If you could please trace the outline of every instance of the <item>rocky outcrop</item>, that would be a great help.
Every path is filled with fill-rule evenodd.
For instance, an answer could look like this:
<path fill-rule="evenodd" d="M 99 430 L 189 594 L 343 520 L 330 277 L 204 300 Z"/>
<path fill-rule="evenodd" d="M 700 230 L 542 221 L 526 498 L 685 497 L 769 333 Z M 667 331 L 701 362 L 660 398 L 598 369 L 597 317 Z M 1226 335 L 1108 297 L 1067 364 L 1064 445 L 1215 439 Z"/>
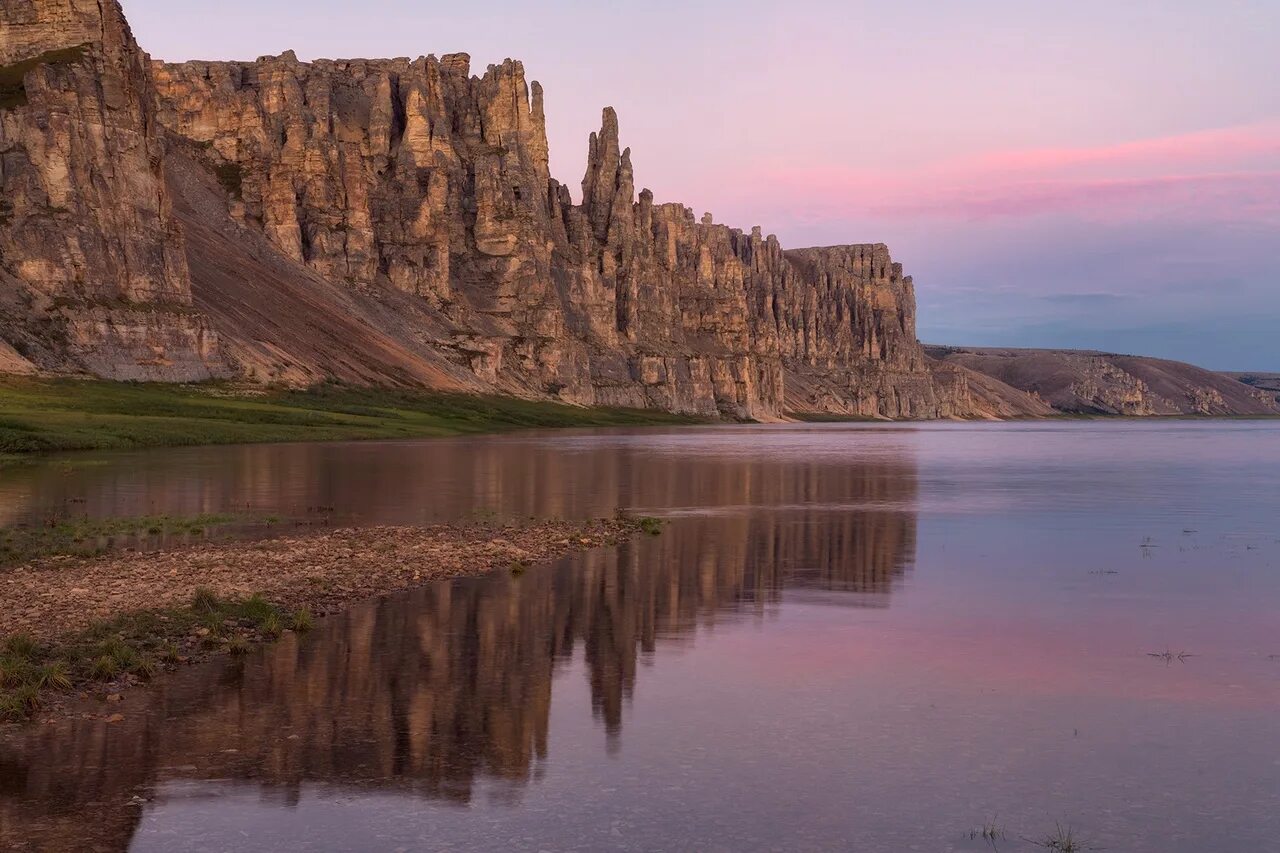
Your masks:
<path fill-rule="evenodd" d="M 647 189 L 637 195 L 630 150 L 621 147 L 617 115 L 609 108 L 589 142 L 581 205 L 549 174 L 542 90 L 526 83 L 521 63 L 507 61 L 471 78 L 466 54 L 408 59 L 299 62 L 288 53 L 250 63 L 155 64 L 162 123 L 206 149 L 213 170 L 225 178 L 235 220 L 264 234 L 279 251 L 325 278 L 369 294 L 384 286 L 418 297 L 448 332 L 438 345 L 480 380 L 517 393 L 540 393 L 581 404 L 638 406 L 734 417 L 775 418 L 790 408 L 895 417 L 933 417 L 973 413 L 951 382 L 937 382 L 915 338 L 913 286 L 882 244 L 784 252 L 776 239 L 696 219 L 682 204 L 656 204 Z"/>
<path fill-rule="evenodd" d="M 71 368 L 119 379 L 201 379 L 225 373 L 215 333 L 192 309 L 186 257 L 163 176 L 164 147 L 155 113 L 147 59 L 139 49 L 117 5 L 90 0 L 5 0 L 0 6 L 0 74 L 6 86 L 0 121 L 0 306 L 7 342 L 40 367 Z"/>
<path fill-rule="evenodd" d="M 929 353 L 943 362 L 976 371 L 1041 398 L 1059 412 L 1120 415 L 1255 415 L 1280 414 L 1280 400 L 1225 374 L 1170 360 L 1087 351 L 936 347 L 928 347 Z"/>
<path fill-rule="evenodd" d="M 134 43 L 115 0 L 2 0 L 5 62 L 22 90 L 3 111 L 2 163 L 6 205 L 0 231 L 6 340 L 42 369 L 71 369 L 114 378 L 192 379 L 223 375 L 300 384 L 322 380 L 407 384 L 765 420 L 805 411 L 884 417 L 988 416 L 996 411 L 961 371 L 936 369 L 916 341 L 913 284 L 881 243 L 786 251 L 773 236 L 733 229 L 637 190 L 631 152 L 621 146 L 617 114 L 608 108 L 590 141 L 580 204 L 549 172 L 542 89 L 511 59 L 472 77 L 469 56 L 299 62 L 291 52 L 250 62 L 150 63 Z M 1011 390 L 1002 406 L 1019 406 Z"/>

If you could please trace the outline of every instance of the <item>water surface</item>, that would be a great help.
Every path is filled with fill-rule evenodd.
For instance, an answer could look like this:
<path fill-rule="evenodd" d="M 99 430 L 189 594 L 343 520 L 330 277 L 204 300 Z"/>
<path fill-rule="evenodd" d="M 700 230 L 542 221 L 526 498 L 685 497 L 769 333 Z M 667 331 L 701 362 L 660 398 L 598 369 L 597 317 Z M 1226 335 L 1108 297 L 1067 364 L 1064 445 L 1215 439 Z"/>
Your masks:
<path fill-rule="evenodd" d="M 0 843 L 33 849 L 174 850 L 528 849 L 633 850 L 989 850 L 969 832 L 992 820 L 1006 829 L 999 850 L 1031 850 L 1061 825 L 1089 845 L 1115 851 L 1272 851 L 1280 834 L 1280 427 L 1273 422 L 1128 421 L 1017 424 L 831 425 L 548 433 L 414 442 L 209 448 L 85 455 L 0 472 L 0 522 L 29 524 L 59 513 L 120 516 L 248 511 L 345 523 L 420 523 L 459 518 L 590 517 L 625 509 L 670 518 L 665 534 L 511 575 L 459 580 L 368 603 L 245 659 L 188 668 L 126 698 L 120 725 L 83 720 L 29 729 L 0 743 Z"/>

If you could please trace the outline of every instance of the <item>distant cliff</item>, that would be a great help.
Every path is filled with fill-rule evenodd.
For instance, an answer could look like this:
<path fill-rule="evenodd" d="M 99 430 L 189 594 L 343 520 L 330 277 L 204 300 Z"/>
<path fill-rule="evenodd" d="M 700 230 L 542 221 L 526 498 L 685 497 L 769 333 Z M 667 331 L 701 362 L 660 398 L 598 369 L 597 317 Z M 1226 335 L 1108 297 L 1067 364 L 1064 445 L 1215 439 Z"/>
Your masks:
<path fill-rule="evenodd" d="M 290 53 L 251 62 L 152 63 L 139 50 L 115 0 L 0 0 L 0 159 L 4 206 L 0 210 L 0 369 L 89 373 L 110 378 L 184 381 L 224 377 L 303 384 L 329 379 L 547 397 L 578 404 L 636 406 L 735 418 L 776 419 L 794 411 L 919 418 L 1042 414 L 1049 409 L 1025 394 L 928 358 L 916 339 L 914 285 L 881 243 L 785 251 L 774 237 L 730 228 L 636 189 L 632 163 L 611 108 L 590 140 L 580 204 L 549 172 L 542 89 L 511 59 L 471 77 L 468 57 L 300 62 Z"/>
<path fill-rule="evenodd" d="M 1140 416 L 1196 414 L 1201 415 L 1280 415 L 1280 395 L 1266 386 L 1265 374 L 1239 375 L 1255 379 L 1252 385 L 1235 377 L 1180 362 L 1147 357 L 1088 351 L 994 348 L 967 348 L 932 346 L 925 348 L 935 358 L 979 372 L 1040 398 L 1058 411 L 1068 413 Z"/>

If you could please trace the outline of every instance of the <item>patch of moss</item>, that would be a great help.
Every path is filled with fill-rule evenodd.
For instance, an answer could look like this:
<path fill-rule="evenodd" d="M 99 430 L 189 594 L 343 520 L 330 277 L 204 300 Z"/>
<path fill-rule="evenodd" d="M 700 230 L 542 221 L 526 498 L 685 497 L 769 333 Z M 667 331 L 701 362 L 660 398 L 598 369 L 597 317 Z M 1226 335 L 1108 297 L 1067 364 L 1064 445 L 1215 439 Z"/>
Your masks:
<path fill-rule="evenodd" d="M 0 528 L 0 566 L 56 555 L 82 555 L 95 554 L 102 550 L 104 541 L 116 537 L 183 535 L 200 536 L 209 527 L 231 524 L 239 521 L 252 522 L 251 517 L 226 514 L 203 514 L 189 517 L 155 516 L 98 519 L 82 518 L 51 519 L 39 526 Z"/>
<path fill-rule="evenodd" d="M 38 67 L 46 65 L 68 65 L 80 62 L 87 52 L 88 44 L 81 45 L 45 52 L 37 56 L 12 64 L 0 66 L 0 109 L 9 110 L 27 105 L 27 93 L 25 87 L 25 79 L 28 73 Z"/>
<path fill-rule="evenodd" d="M 663 527 L 663 523 L 661 519 L 646 516 L 640 518 L 638 522 L 640 530 L 646 534 L 656 536 L 661 534 Z"/>
<path fill-rule="evenodd" d="M 285 623 L 302 632 L 312 626 L 312 616 L 306 608 L 292 613 L 256 595 L 244 599 L 220 598 L 206 589 L 199 589 L 188 606 L 135 612 L 96 624 L 75 635 L 55 643 L 39 643 L 26 634 L 13 634 L 0 643 L 0 721 L 21 722 L 30 719 L 54 695 L 108 682 L 137 682 L 149 680 L 164 667 L 185 661 L 184 649 L 194 652 L 197 648 L 240 654 L 248 652 L 253 644 L 278 637 Z"/>

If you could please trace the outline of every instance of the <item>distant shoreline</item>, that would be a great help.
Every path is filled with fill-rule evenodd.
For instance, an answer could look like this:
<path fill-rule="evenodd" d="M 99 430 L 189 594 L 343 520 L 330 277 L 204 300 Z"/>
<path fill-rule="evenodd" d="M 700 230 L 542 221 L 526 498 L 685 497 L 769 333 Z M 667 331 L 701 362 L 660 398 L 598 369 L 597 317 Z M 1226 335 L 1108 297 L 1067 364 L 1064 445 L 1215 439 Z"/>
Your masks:
<path fill-rule="evenodd" d="M 0 466 L 35 460 L 48 453 L 90 450 L 132 449 L 262 443 L 405 439 L 495 433 L 526 429 L 695 425 L 735 423 L 653 410 L 589 407 L 511 397 L 475 396 L 404 389 L 385 389 L 327 385 L 304 389 L 266 388 L 216 383 L 193 385 L 117 382 L 102 380 L 5 377 L 0 378 Z M 964 423 L 1075 420 L 1275 420 L 1280 414 L 1214 415 L 1176 414 L 1142 416 L 1063 412 L 1051 415 L 998 419 L 953 419 Z M 932 423 L 936 420 L 888 419 L 830 413 L 787 411 L 784 417 L 802 423 Z"/>

